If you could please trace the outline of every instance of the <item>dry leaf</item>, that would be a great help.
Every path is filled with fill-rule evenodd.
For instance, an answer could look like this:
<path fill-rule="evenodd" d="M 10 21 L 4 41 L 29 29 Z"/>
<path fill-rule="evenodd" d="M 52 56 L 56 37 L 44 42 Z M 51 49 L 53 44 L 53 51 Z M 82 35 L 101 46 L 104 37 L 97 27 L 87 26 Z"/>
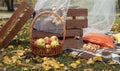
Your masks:
<path fill-rule="evenodd" d="M 24 71 L 28 71 L 28 68 L 24 67 L 23 70 Z"/>
<path fill-rule="evenodd" d="M 84 71 L 95 71 L 91 68 L 87 68 L 89 69 L 84 69 Z"/>
<path fill-rule="evenodd" d="M 23 56 L 25 52 L 26 51 L 20 50 L 15 51 L 17 52 L 18 56 Z"/>
<path fill-rule="evenodd" d="M 80 63 L 80 59 L 77 60 L 70 64 L 71 67 L 73 68 L 77 68 L 77 67 Z"/>
<path fill-rule="evenodd" d="M 26 63 L 29 63 L 30 61 L 30 59 L 26 59 Z"/>
<path fill-rule="evenodd" d="M 73 68 L 77 68 L 78 63 L 77 65 L 77 63 L 72 63 L 69 65 Z"/>
<path fill-rule="evenodd" d="M 13 56 L 11 57 L 12 63 L 16 63 L 17 59 L 18 61 L 18 56 Z"/>
<path fill-rule="evenodd" d="M 94 57 L 93 56 L 93 61 L 103 61 L 102 57 L 98 56 Z"/>
<path fill-rule="evenodd" d="M 116 62 L 112 60 L 111 60 L 109 61 L 108 61 L 110 65 L 112 65 L 116 64 Z"/>
<path fill-rule="evenodd" d="M 77 64 L 80 64 L 80 59 L 79 59 L 75 61 Z"/>
<path fill-rule="evenodd" d="M 28 65 L 23 63 L 19 60 L 17 60 L 16 65 L 25 67 L 26 66 Z"/>
<path fill-rule="evenodd" d="M 44 70 L 48 70 L 47 71 L 51 69 L 51 65 L 50 67 L 49 63 L 45 62 L 42 63 L 42 67 Z"/>
<path fill-rule="evenodd" d="M 87 62 L 87 64 L 94 64 L 95 63 L 93 59 L 91 57 Z"/>
<path fill-rule="evenodd" d="M 15 47 L 13 45 L 9 45 L 8 48 L 13 49 Z"/>
<path fill-rule="evenodd" d="M 0 63 L 0 67 L 3 67 L 3 65 L 4 64 Z"/>
<path fill-rule="evenodd" d="M 4 55 L 2 62 L 6 64 L 12 64 L 12 60 L 6 55 L 5 57 Z"/>

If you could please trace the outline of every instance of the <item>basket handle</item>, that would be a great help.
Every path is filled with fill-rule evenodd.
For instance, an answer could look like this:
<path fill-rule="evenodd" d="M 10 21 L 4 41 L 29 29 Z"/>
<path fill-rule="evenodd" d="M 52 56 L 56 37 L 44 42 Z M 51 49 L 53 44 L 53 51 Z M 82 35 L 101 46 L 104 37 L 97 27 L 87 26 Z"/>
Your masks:
<path fill-rule="evenodd" d="M 52 14 L 57 17 L 58 17 L 63 27 L 63 38 L 61 44 L 63 44 L 65 40 L 66 32 L 66 28 L 64 23 L 65 23 L 63 19 L 56 13 L 51 11 L 46 11 L 42 12 L 35 16 L 35 17 L 32 21 L 31 27 L 30 30 L 30 39 L 34 40 L 33 39 L 32 34 L 33 34 L 32 30 L 36 20 L 38 20 L 36 19 L 42 15 L 47 14 Z"/>

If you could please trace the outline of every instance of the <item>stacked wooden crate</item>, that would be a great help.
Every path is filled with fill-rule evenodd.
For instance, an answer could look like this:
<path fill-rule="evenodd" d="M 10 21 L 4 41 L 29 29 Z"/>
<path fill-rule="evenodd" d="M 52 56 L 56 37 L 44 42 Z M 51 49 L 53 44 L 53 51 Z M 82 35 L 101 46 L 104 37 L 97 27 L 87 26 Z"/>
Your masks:
<path fill-rule="evenodd" d="M 65 43 L 64 46 L 64 48 L 78 48 L 82 47 L 83 42 L 81 38 L 83 35 L 83 28 L 86 28 L 88 25 L 88 19 L 87 18 L 88 14 L 88 10 L 86 9 L 69 9 L 67 14 L 66 27 L 67 30 Z"/>

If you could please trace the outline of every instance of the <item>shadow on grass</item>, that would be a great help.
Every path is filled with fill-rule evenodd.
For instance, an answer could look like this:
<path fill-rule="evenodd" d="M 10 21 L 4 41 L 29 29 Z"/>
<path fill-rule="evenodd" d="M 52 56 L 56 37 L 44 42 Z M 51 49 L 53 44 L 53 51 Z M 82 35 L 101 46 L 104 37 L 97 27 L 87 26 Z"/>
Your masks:
<path fill-rule="evenodd" d="M 12 40 L 9 45 L 18 46 L 19 45 L 26 46 L 30 46 L 30 41 L 28 40 L 24 40 L 14 39 L 16 40 Z"/>

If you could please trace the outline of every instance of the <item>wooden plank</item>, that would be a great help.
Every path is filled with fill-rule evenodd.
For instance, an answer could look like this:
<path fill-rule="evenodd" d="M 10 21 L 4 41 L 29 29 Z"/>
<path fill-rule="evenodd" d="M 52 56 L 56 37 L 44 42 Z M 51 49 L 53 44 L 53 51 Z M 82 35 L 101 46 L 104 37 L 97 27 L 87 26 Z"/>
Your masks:
<path fill-rule="evenodd" d="M 16 19 L 18 19 L 21 14 L 28 5 L 24 2 L 19 6 L 21 7 L 18 7 L 18 8 L 9 19 L 5 25 L 4 25 L 0 31 L 0 38 L 1 38 L 6 34 L 4 33 L 8 32 L 8 30 L 13 26 L 11 26 L 14 22 L 15 24 Z"/>
<path fill-rule="evenodd" d="M 32 35 L 34 39 L 41 38 L 43 38 L 47 36 L 48 37 L 55 35 L 59 37 L 64 35 L 61 34 L 48 32 L 40 31 L 33 29 L 33 34 Z"/>
<path fill-rule="evenodd" d="M 87 18 L 88 14 L 88 13 L 87 9 L 69 9 L 67 14 L 68 18 L 70 16 L 83 16 Z"/>
<path fill-rule="evenodd" d="M 49 37 L 53 35 L 55 35 L 59 37 L 63 37 L 63 34 L 54 33 L 46 32 L 43 31 L 33 30 L 33 35 L 32 35 L 34 39 L 40 38 L 44 38 L 45 36 Z M 71 37 L 80 36 L 81 38 L 83 34 L 83 30 L 81 29 L 71 29 L 67 30 L 66 34 L 66 38 Z"/>
<path fill-rule="evenodd" d="M 73 37 L 78 36 L 82 37 L 83 35 L 83 30 L 81 29 L 69 29 L 68 31 L 67 29 L 66 36 L 67 37 Z"/>
<path fill-rule="evenodd" d="M 81 20 L 66 20 L 66 28 L 68 29 L 72 29 L 76 28 L 77 29 L 84 28 L 88 27 L 88 23 L 87 19 L 83 19 Z"/>
<path fill-rule="evenodd" d="M 20 20 L 14 27 L 3 41 L 3 43 L 2 47 L 6 47 L 9 43 L 20 30 L 25 23 L 30 17 L 33 13 L 34 11 L 32 8 L 30 9 L 22 16 Z"/>
<path fill-rule="evenodd" d="M 74 38 L 68 38 L 70 39 L 66 39 L 63 46 L 63 50 L 64 49 L 68 48 L 66 49 L 70 48 L 73 48 L 78 49 L 82 48 L 83 44 L 83 43 L 82 39 L 77 40 Z"/>

